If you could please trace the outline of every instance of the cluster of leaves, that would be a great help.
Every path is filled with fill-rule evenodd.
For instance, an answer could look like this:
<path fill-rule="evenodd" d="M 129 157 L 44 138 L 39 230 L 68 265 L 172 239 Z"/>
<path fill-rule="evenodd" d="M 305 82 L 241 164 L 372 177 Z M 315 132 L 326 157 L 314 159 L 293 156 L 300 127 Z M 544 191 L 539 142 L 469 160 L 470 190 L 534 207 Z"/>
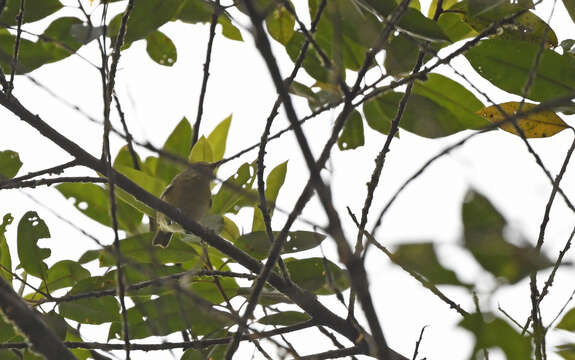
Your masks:
<path fill-rule="evenodd" d="M 413 0 L 390 38 L 378 39 L 398 3 L 394 0 L 329 0 L 312 36 L 314 41 L 301 66 L 315 82 L 311 86 L 295 80 L 289 88 L 292 94 L 306 98 L 312 111 L 341 102 L 344 91 L 339 87 L 347 72 L 361 69 L 366 53 L 376 45 L 386 50 L 383 64 L 373 64 L 385 70 L 385 75 L 400 80 L 409 76 L 421 53 L 425 62 L 439 61 L 438 51 L 487 31 L 485 38 L 462 53 L 478 74 L 502 90 L 540 103 L 575 94 L 575 40 L 566 39 L 560 43 L 552 29 L 531 11 L 532 1 L 445 0 L 440 10 L 434 0 L 427 16 L 422 13 L 418 1 Z M 128 295 L 134 303 L 127 313 L 131 339 L 161 336 L 188 329 L 194 336 L 223 337 L 235 322 L 228 314 L 211 306 L 237 296 L 247 297 L 249 290 L 230 277 L 192 276 L 185 284 L 168 281 L 137 289 L 128 287 L 151 279 L 200 269 L 207 264 L 201 240 L 191 234 L 177 235 L 166 249 L 153 248 L 147 217 L 155 218 L 155 211 L 118 188 L 117 223 L 125 235 L 120 241 Z M 486 106 L 463 84 L 436 72 L 416 77 L 400 125 L 402 129 L 430 139 L 447 136 L 460 131 L 482 129 L 496 122 L 506 131 L 531 137 L 549 137 L 568 127 L 554 111 L 569 113 L 575 111 L 572 103 L 516 118 L 520 133 L 508 118 L 535 108 L 537 104 L 514 102 Z M 38 240 L 50 237 L 49 228 L 33 210 L 21 217 L 17 229 L 18 270 L 41 281 L 38 292 L 25 296 L 30 301 L 51 301 L 49 294 L 59 290 L 71 296 L 115 289 L 117 278 L 116 260 L 112 247 L 88 251 L 77 261 L 66 260 L 47 267 L 50 249 L 38 247 Z M 553 265 L 549 259 L 530 246 L 509 241 L 506 220 L 485 197 L 472 191 L 462 207 L 464 246 L 484 269 L 506 284 L 516 284 L 534 271 Z M 177 46 L 159 28 L 172 20 L 191 24 L 217 22 L 226 38 L 240 42 L 243 38 L 227 10 L 207 0 L 148 0 L 136 3 L 129 19 L 123 50 L 136 41 L 146 40 L 148 56 L 160 65 L 171 66 L 177 61 Z M 135 157 L 125 146 L 114 158 L 114 168 L 157 197 L 186 165 L 174 161 L 173 156 L 192 162 L 200 161 L 217 162 L 224 157 L 231 115 L 192 147 L 193 130 L 188 120 L 182 118 L 161 149 L 170 156 Z M 214 191 L 211 213 L 203 224 L 258 260 L 266 259 L 270 246 L 254 187 L 256 170 L 255 162 L 245 162 Z M 74 54 L 83 46 L 105 34 L 114 42 L 120 27 L 121 15 L 114 16 L 105 27 L 84 22 L 80 17 L 56 17 L 63 5 L 57 0 L 26 0 L 23 24 L 54 16 L 55 20 L 35 40 L 21 39 L 16 73 L 23 74 Z M 60 302 L 55 310 L 42 315 L 62 340 L 80 340 L 80 334 L 63 319 L 83 324 L 110 324 L 109 339 L 121 338 L 120 305 L 114 296 L 88 297 Z M 351 150 L 364 145 L 364 122 L 376 131 L 387 135 L 404 93 L 377 86 L 366 99 L 349 117 L 337 142 L 341 150 Z M 487 347 L 500 347 L 510 360 L 528 358 L 531 350 L 529 342 L 502 319 L 474 313 L 459 324 L 476 336 L 475 352 Z M 283 258 L 294 283 L 317 295 L 333 294 L 351 286 L 346 272 L 327 259 L 313 258 Z M 407 267 L 434 285 L 472 287 L 440 263 L 433 242 L 399 245 L 391 260 Z M 295 62 L 308 36 L 295 28 L 298 18 L 290 1 L 259 0 L 256 7 L 265 14 L 266 30 Z M 55 187 L 87 217 L 103 225 L 112 227 L 107 187 L 88 183 L 64 183 Z M 14 31 L 20 0 L 8 0 L 0 16 L 0 67 L 9 73 L 13 65 L 12 56 L 17 37 Z M 283 255 L 316 248 L 326 236 L 312 231 L 292 231 L 283 249 Z M 274 167 L 266 178 L 265 191 L 267 200 L 274 204 L 287 175 L 287 161 Z M 288 325 L 309 319 L 307 315 L 298 311 L 275 312 L 256 321 L 266 325 Z M 0 180 L 14 178 L 22 165 L 16 152 L 0 151 Z M 0 226 L 0 265 L 7 271 L 13 268 L 4 232 L 14 219 L 8 213 Z M 253 208 L 252 231 L 242 234 L 232 216 L 245 208 Z M 234 261 L 211 247 L 207 252 L 210 265 L 225 272 Z M 290 301 L 273 289 L 265 287 L 259 302 L 263 306 Z M 23 338 L 9 323 L 1 321 L 0 341 L 19 341 Z M 180 286 L 194 293 L 209 304 L 210 311 L 205 311 L 206 302 L 181 302 Z M 106 271 L 104 276 L 92 276 L 84 265 L 94 260 Z M 558 324 L 561 329 L 574 331 L 573 309 Z M 320 0 L 309 0 L 309 14 L 313 20 L 322 7 Z M 568 359 L 574 356 L 573 345 L 561 346 L 561 355 Z M 565 5 L 575 21 L 575 2 L 564 0 Z M 181 359 L 195 359 L 199 352 L 190 348 Z M 216 359 L 222 347 L 209 348 L 206 354 Z M 0 358 L 16 358 L 14 353 L 0 349 Z M 74 350 L 79 359 L 88 358 L 88 351 Z M 491 24 L 506 21 L 498 31 L 490 31 Z M 246 11 L 240 0 L 235 6 L 241 13 Z M 9 281 L 13 280 L 10 272 L 0 272 Z M 26 352 L 23 358 L 34 359 L 34 354 Z"/>
<path fill-rule="evenodd" d="M 227 313 L 215 310 L 207 311 L 194 302 L 182 301 L 182 291 L 191 291 L 213 305 L 236 296 L 249 296 L 249 288 L 241 288 L 233 277 L 218 278 L 218 285 L 211 276 L 192 276 L 186 283 L 183 290 L 177 282 L 167 281 L 128 292 L 135 305 L 128 310 L 128 323 L 131 338 L 135 339 L 166 335 L 186 329 L 196 336 L 218 337 L 225 336 L 227 328 L 235 323 Z M 45 261 L 51 254 L 50 249 L 39 247 L 38 240 L 51 237 L 48 227 L 36 212 L 30 211 L 19 220 L 17 232 L 18 267 L 28 276 L 42 280 L 38 291 L 24 297 L 31 302 L 44 301 L 55 291 L 67 288 L 66 295 L 75 295 L 116 289 L 117 283 L 116 257 L 112 246 L 101 249 L 87 251 L 78 261 L 66 260 L 48 266 Z M 154 247 L 148 224 L 143 223 L 144 215 L 155 217 L 155 212 L 124 192 L 119 191 L 117 217 L 119 228 L 127 234 L 120 241 L 125 267 L 123 273 L 127 286 L 162 277 L 201 269 L 205 264 L 202 246 L 197 236 L 177 234 L 166 249 Z M 213 196 L 212 214 L 206 217 L 204 224 L 232 242 L 238 247 L 257 259 L 266 259 L 270 244 L 264 228 L 261 212 L 257 206 L 257 195 L 252 188 L 255 178 L 255 165 L 244 162 L 235 174 L 222 183 Z M 58 326 L 63 340 L 79 340 L 78 333 L 63 320 L 68 319 L 83 324 L 110 324 L 109 339 L 120 338 L 122 329 L 119 303 L 114 296 L 89 297 L 59 303 L 57 310 L 44 315 Z M 187 119 L 182 119 L 165 142 L 163 152 L 191 161 L 214 161 L 222 160 L 232 116 L 225 118 L 207 137 L 202 137 L 191 148 L 192 128 Z M 349 288 L 349 277 L 339 266 L 323 258 L 286 258 L 285 262 L 294 282 L 309 291 L 319 295 L 327 295 Z M 158 197 L 174 176 L 184 169 L 185 165 L 161 156 L 149 156 L 145 160 L 137 159 L 140 170 L 135 169 L 128 149 L 124 146 L 116 156 L 113 166 L 145 189 Z M 55 187 L 61 194 L 72 200 L 77 209 L 91 219 L 108 227 L 112 226 L 109 208 L 109 198 L 106 187 L 88 183 L 64 183 Z M 311 249 L 319 245 L 326 237 L 322 234 L 309 231 L 292 231 L 289 235 L 282 253 L 287 254 Z M 271 169 L 266 181 L 266 200 L 274 203 L 284 182 L 287 172 L 287 161 Z M 285 325 L 309 319 L 304 313 L 289 311 L 263 317 L 260 324 L 273 325 Z M 244 207 L 254 207 L 252 231 L 243 235 L 228 214 L 235 214 Z M 2 175 L 7 178 L 14 177 L 21 165 L 16 152 L 6 151 L 0 154 Z M 0 228 L 0 264 L 5 270 L 12 271 L 12 262 L 3 233 L 13 219 L 9 213 Z M 219 271 L 229 271 L 228 264 L 235 262 L 211 247 L 208 254 L 210 264 Z M 267 288 L 260 298 L 260 303 L 267 306 L 291 301 L 274 290 Z M 0 340 L 5 341 L 23 340 L 8 323 L 0 327 Z M 83 265 L 96 260 L 106 271 L 105 275 L 93 276 Z M 85 359 L 90 353 L 78 351 L 79 358 Z M 13 277 L 5 271 L 0 274 L 10 281 Z M 192 349 L 188 353 L 198 352 Z"/>

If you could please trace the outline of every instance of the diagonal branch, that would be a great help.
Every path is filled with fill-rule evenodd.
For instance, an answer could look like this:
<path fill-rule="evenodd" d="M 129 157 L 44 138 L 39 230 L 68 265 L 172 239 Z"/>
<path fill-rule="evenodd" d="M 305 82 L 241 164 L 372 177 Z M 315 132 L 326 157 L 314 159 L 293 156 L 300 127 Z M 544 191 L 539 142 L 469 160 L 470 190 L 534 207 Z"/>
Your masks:
<path fill-rule="evenodd" d="M 44 356 L 47 360 L 75 360 L 76 358 L 54 333 L 44 322 L 41 318 L 39 313 L 29 308 L 25 302 L 20 298 L 8 283 L 4 279 L 0 277 L 0 308 L 5 318 L 14 323 L 29 340 L 35 350 Z"/>

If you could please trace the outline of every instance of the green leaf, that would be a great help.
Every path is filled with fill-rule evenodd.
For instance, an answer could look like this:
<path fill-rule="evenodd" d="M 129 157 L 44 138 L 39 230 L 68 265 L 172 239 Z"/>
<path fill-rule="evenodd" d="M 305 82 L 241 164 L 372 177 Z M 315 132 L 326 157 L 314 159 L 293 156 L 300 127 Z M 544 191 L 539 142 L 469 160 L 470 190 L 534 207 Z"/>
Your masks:
<path fill-rule="evenodd" d="M 430 18 L 433 18 L 435 14 L 437 8 L 438 0 L 432 0 L 432 1 L 429 8 L 427 16 Z M 442 9 L 449 9 L 453 4 L 457 3 L 458 0 L 444 0 L 442 3 Z"/>
<path fill-rule="evenodd" d="M 83 264 L 85 264 L 94 260 L 98 259 L 100 252 L 100 250 L 89 250 L 82 254 L 79 260 L 78 259 L 78 263 Z"/>
<path fill-rule="evenodd" d="M 256 231 L 246 234 L 245 234 L 236 239 L 235 245 L 257 259 L 261 260 L 267 257 L 271 244 L 265 231 Z M 293 231 L 295 232 L 290 232 L 283 246 L 282 253 L 292 253 L 307 250 L 317 246 L 327 237 L 324 235 L 319 233 L 306 231 Z M 273 232 L 275 238 L 280 232 Z"/>
<path fill-rule="evenodd" d="M 575 308 L 572 308 L 564 315 L 560 321 L 556 326 L 556 328 L 568 331 L 575 331 Z"/>
<path fill-rule="evenodd" d="M 435 138 L 449 135 L 469 128 L 465 124 L 448 110 L 427 97 L 415 94 L 411 94 L 401 118 L 400 127 L 403 129 L 424 137 Z M 388 92 L 369 101 L 364 104 L 363 109 L 365 117 L 369 126 L 382 133 L 387 134 L 391 123 L 396 115 L 403 93 Z"/>
<path fill-rule="evenodd" d="M 575 21 L 575 0 L 563 0 L 563 3 L 569 14 L 569 15 L 574 23 Z"/>
<path fill-rule="evenodd" d="M 208 136 L 207 139 L 211 147 L 213 155 L 213 161 L 218 161 L 222 159 L 225 153 L 226 145 L 229 129 L 232 120 L 232 116 L 231 114 L 220 122 Z"/>
<path fill-rule="evenodd" d="M 487 17 L 493 20 L 499 19 L 516 13 L 524 9 L 533 8 L 533 2 L 530 0 L 522 0 L 510 2 L 509 0 L 468 0 L 467 6 L 469 15 L 472 17 Z"/>
<path fill-rule="evenodd" d="M 548 24 L 532 12 L 528 11 L 518 16 L 513 19 L 512 23 L 500 28 L 494 37 L 500 39 L 522 41 L 527 41 L 539 46 L 545 36 L 545 44 L 547 48 L 553 48 L 557 46 L 558 42 L 555 32 L 550 28 Z M 481 32 L 493 24 L 493 22 L 514 14 L 527 8 L 519 4 L 503 4 L 490 11 L 478 16 L 471 15 L 468 11 L 468 1 L 465 0 L 454 5 L 450 10 L 457 11 L 457 16 L 475 30 Z"/>
<path fill-rule="evenodd" d="M 57 19 L 51 23 L 42 35 L 35 42 L 22 38 L 20 41 L 20 48 L 16 70 L 17 75 L 27 73 L 49 63 L 61 60 L 75 53 L 81 46 L 94 38 L 94 34 L 98 34 L 98 30 L 88 29 L 85 27 L 80 19 L 73 17 L 63 17 Z M 5 71 L 11 69 L 11 59 L 16 37 L 5 30 L 0 33 L 0 63 Z"/>
<path fill-rule="evenodd" d="M 12 265 L 10 253 L 5 234 L 7 226 L 13 222 L 13 216 L 9 213 L 4 215 L 2 224 L 0 224 L 0 264 L 4 268 L 0 272 L 0 276 L 10 283 L 12 280 L 12 275 L 8 272 L 4 270 L 12 271 Z"/>
<path fill-rule="evenodd" d="M 66 322 L 63 317 L 62 317 L 53 310 L 52 309 L 49 313 L 42 314 L 42 318 L 48 327 L 51 328 L 54 333 L 60 340 L 64 340 L 66 336 L 67 326 Z"/>
<path fill-rule="evenodd" d="M 228 212 L 233 212 L 237 213 L 243 204 L 239 202 L 243 200 L 248 204 L 252 205 L 255 204 L 256 200 L 246 199 L 245 195 L 239 192 L 238 187 L 245 191 L 249 191 L 250 190 L 255 179 L 255 173 L 254 166 L 248 163 L 244 163 L 239 168 L 236 173 L 226 180 L 222 185 L 216 195 L 213 196 L 213 199 L 211 211 L 214 214 L 220 214 L 222 215 Z"/>
<path fill-rule="evenodd" d="M 20 336 L 16 329 L 11 322 L 5 320 L 4 316 L 0 316 L 0 341 L 4 343 L 6 342 L 15 341 L 22 339 L 22 336 Z M 0 355 L 4 355 L 1 353 L 0 351 Z M 4 359 L 4 357 L 1 358 Z"/>
<path fill-rule="evenodd" d="M 164 336 L 182 330 L 187 329 L 195 335 L 204 335 L 234 323 L 228 314 L 215 309 L 197 305 L 183 294 L 180 298 L 170 295 L 168 296 L 162 296 L 156 299 L 148 301 L 140 302 L 134 307 L 128 309 L 127 314 L 131 338 L 136 339 L 145 338 L 151 336 Z M 117 321 L 112 324 L 109 334 L 109 338 L 121 338 L 121 323 Z"/>
<path fill-rule="evenodd" d="M 287 311 L 265 316 L 256 321 L 265 325 L 288 326 L 307 321 L 312 318 L 308 314 L 300 312 L 294 311 Z"/>
<path fill-rule="evenodd" d="M 273 211 L 275 206 L 275 202 L 279 193 L 279 191 L 284 183 L 287 170 L 287 160 L 277 166 L 271 171 L 266 179 L 265 194 L 270 219 L 273 215 Z M 263 220 L 263 216 L 259 207 L 254 208 L 254 216 L 252 224 L 252 232 L 255 231 L 265 230 L 265 225 Z"/>
<path fill-rule="evenodd" d="M 330 76 L 330 70 L 326 68 L 321 58 L 313 46 L 309 46 L 302 64 L 302 66 L 311 77 L 319 81 L 325 82 L 329 82 Z M 306 40 L 304 35 L 296 31 L 292 36 L 290 40 L 286 45 L 285 48 L 291 60 L 295 62 L 298 57 L 303 46 Z M 324 51 L 328 51 L 325 48 Z"/>
<path fill-rule="evenodd" d="M 40 218 L 36 212 L 29 211 L 24 214 L 19 223 L 17 233 L 18 255 L 20 260 L 20 264 L 25 271 L 30 274 L 41 278 L 45 278 L 48 268 L 44 260 L 50 256 L 51 250 L 47 248 L 40 248 L 37 244 L 40 239 L 50 238 L 50 233 L 48 228 L 44 221 Z"/>
<path fill-rule="evenodd" d="M 500 348 L 504 353 L 507 359 L 531 359 L 531 347 L 529 337 L 523 336 L 517 332 L 514 328 L 503 320 L 499 318 L 488 320 L 482 319 L 487 315 L 476 314 L 472 314 L 463 319 L 459 324 L 459 326 L 472 332 L 475 338 L 475 345 L 473 351 L 473 359 L 484 349 L 495 347 Z"/>
<path fill-rule="evenodd" d="M 62 8 L 63 6 L 59 0 L 27 0 L 24 4 L 24 12 L 23 23 L 33 22 L 44 18 Z M 16 19 L 20 9 L 20 0 L 7 0 L 3 11 L 0 17 L 0 22 L 6 26 L 12 26 L 17 25 L 17 19 Z"/>
<path fill-rule="evenodd" d="M 575 344 L 573 343 L 565 343 L 567 344 L 563 344 L 556 346 L 556 351 L 563 359 L 568 360 L 575 360 Z"/>
<path fill-rule="evenodd" d="M 260 295 L 258 299 L 258 304 L 265 305 L 272 305 L 276 304 L 281 303 L 293 304 L 293 301 L 288 297 L 282 293 L 276 290 L 269 286 L 264 286 Z M 248 299 L 251 293 L 251 287 L 241 287 L 238 291 L 238 295 Z"/>
<path fill-rule="evenodd" d="M 72 327 L 68 325 L 67 328 L 66 339 L 64 340 L 68 341 L 75 342 L 80 342 L 84 341 L 77 330 Z M 83 349 L 70 349 L 70 350 L 78 360 L 83 360 L 92 359 L 92 355 L 89 350 Z"/>
<path fill-rule="evenodd" d="M 468 286 L 467 284 L 461 282 L 457 277 L 456 273 L 443 267 L 440 263 L 437 257 L 433 243 L 427 242 L 425 243 L 402 244 L 397 248 L 393 255 L 394 262 L 406 266 L 410 269 L 415 271 L 426 278 L 431 282 L 435 284 L 441 285 L 445 284 L 449 285 Z"/>
<path fill-rule="evenodd" d="M 214 360 L 221 360 L 225 359 L 225 355 L 227 350 L 227 345 L 215 345 L 199 350 L 192 348 L 186 350 L 180 359 L 181 360 L 203 360 L 207 359 Z M 213 337 L 219 336 L 220 337 L 229 336 L 228 332 L 218 331 L 213 334 Z M 209 335 L 212 337 L 212 334 Z"/>
<path fill-rule="evenodd" d="M 155 196 L 158 197 L 160 196 L 166 187 L 166 183 L 161 180 L 146 173 L 142 171 L 134 169 L 133 167 L 127 167 L 119 165 L 117 167 L 118 171 L 125 175 L 131 180 L 141 187 Z"/>
<path fill-rule="evenodd" d="M 66 48 L 61 48 L 62 53 L 62 58 L 72 54 L 73 53 L 82 46 L 83 42 L 77 37 L 77 29 L 80 29 L 83 25 L 82 20 L 74 17 L 61 17 L 52 22 L 44 32 L 43 35 L 48 39 L 57 41 L 57 45 Z M 72 30 L 76 28 L 76 32 Z"/>
<path fill-rule="evenodd" d="M 84 324 L 89 324 L 96 325 L 116 321 L 119 319 L 120 306 L 114 297 L 107 296 L 105 297 L 98 297 L 81 299 L 67 302 L 63 302 L 58 305 L 60 314 L 66 318 Z M 105 288 L 100 285 L 104 277 L 95 276 L 84 279 L 79 282 L 72 288 L 68 294 L 71 295 L 97 290 L 104 290 Z"/>
<path fill-rule="evenodd" d="M 518 246 L 506 241 L 503 234 L 507 223 L 503 217 L 493 206 L 488 199 L 476 192 L 470 191 L 466 198 L 471 199 L 462 205 L 462 213 L 464 229 L 464 244 L 481 266 L 496 277 L 505 279 L 509 283 L 516 283 L 534 271 L 543 269 L 552 265 L 550 260 L 530 245 Z"/>
<path fill-rule="evenodd" d="M 161 248 L 152 245 L 152 241 L 153 233 L 146 233 L 125 238 L 120 241 L 122 256 L 128 260 L 139 264 L 144 263 L 156 264 L 179 263 L 188 261 L 198 256 L 197 252 L 190 246 L 178 239 L 174 239 L 170 242 L 169 246 L 165 248 Z M 99 258 L 101 267 L 114 266 L 116 263 L 113 246 L 111 245 L 100 251 Z"/>
<path fill-rule="evenodd" d="M 455 13 L 443 13 L 438 19 L 437 23 L 448 37 L 451 42 L 456 42 L 468 38 L 472 37 L 477 35 L 477 32 L 465 21 L 465 17 L 463 14 Z"/>
<path fill-rule="evenodd" d="M 409 74 L 413 70 L 420 52 L 419 46 L 419 42 L 407 34 L 401 33 L 393 37 L 386 50 L 385 55 L 384 66 L 388 73 L 394 76 Z"/>
<path fill-rule="evenodd" d="M 174 44 L 170 38 L 160 31 L 157 30 L 150 33 L 146 38 L 147 45 L 146 50 L 151 59 L 157 63 L 161 65 L 168 66 L 172 66 L 176 63 L 177 59 L 177 50 Z"/>
<path fill-rule="evenodd" d="M 289 258 L 284 260 L 292 279 L 296 284 L 307 290 L 319 295 L 326 295 L 335 293 L 335 287 L 340 291 L 347 289 L 350 285 L 350 281 L 346 271 L 340 269 L 337 265 L 326 259 L 311 257 L 313 258 L 299 259 Z"/>
<path fill-rule="evenodd" d="M 195 277 L 191 280 L 188 281 L 187 286 L 190 291 L 213 303 L 221 303 L 226 300 L 222 295 L 222 290 L 228 300 L 237 295 L 239 287 L 235 279 L 228 277 L 221 277 L 218 279 L 219 283 L 219 287 L 214 281 L 213 277 L 206 276 L 204 277 Z"/>
<path fill-rule="evenodd" d="M 81 280 L 91 276 L 89 271 L 84 268 L 77 262 L 70 260 L 63 260 L 56 263 L 49 268 L 45 279 L 40 289 L 44 291 L 52 292 L 59 289 L 72 286 Z"/>
<path fill-rule="evenodd" d="M 183 159 L 187 159 L 191 150 L 193 134 L 192 128 L 188 120 L 184 117 L 174 129 L 167 139 L 162 149 L 165 152 L 179 157 Z M 169 159 L 160 155 L 156 168 L 155 175 L 167 184 L 172 180 L 172 178 L 184 170 L 184 165 L 176 163 Z"/>
<path fill-rule="evenodd" d="M 183 0 L 146 0 L 134 6 L 128 20 L 124 43 L 129 44 L 137 40 L 146 38 L 148 35 L 173 18 L 178 14 L 183 4 Z M 115 37 L 118 35 L 121 23 L 122 12 L 112 19 L 109 25 L 108 36 Z"/>
<path fill-rule="evenodd" d="M 236 224 L 232 220 L 225 216 L 223 216 L 223 227 L 221 231 L 220 236 L 231 241 L 235 241 L 240 235 L 240 233 L 239 229 Z"/>
<path fill-rule="evenodd" d="M 420 11 L 409 7 L 399 22 L 398 26 L 400 30 L 416 38 L 433 42 L 450 42 L 449 38 L 438 24 L 424 16 Z"/>
<path fill-rule="evenodd" d="M 494 39 L 481 41 L 477 46 L 469 50 L 465 55 L 471 64 L 478 73 L 495 85 L 504 90 L 518 95 L 522 94 L 534 61 L 539 51 L 539 45 L 508 40 Z M 550 50 L 543 50 L 539 64 L 535 72 L 535 76 L 527 97 L 533 100 L 541 102 L 564 96 L 571 95 L 575 90 L 575 59 L 568 57 L 562 56 Z"/>
<path fill-rule="evenodd" d="M 204 0 L 186 0 L 184 5 L 176 18 L 186 23 L 194 24 L 199 23 L 207 23 L 211 22 L 212 17 L 214 10 L 213 4 Z M 218 22 L 222 27 L 222 34 L 229 39 L 239 41 L 243 41 L 241 33 L 237 27 L 233 25 L 228 15 L 224 13 L 219 15 Z"/>
<path fill-rule="evenodd" d="M 343 128 L 342 132 L 338 140 L 338 146 L 340 150 L 350 150 L 364 145 L 364 138 L 363 121 L 361 115 L 357 110 L 353 110 L 349 117 L 346 121 Z"/>
<path fill-rule="evenodd" d="M 284 45 L 288 43 L 294 33 L 295 19 L 294 17 L 282 4 L 281 6 L 276 7 L 266 19 L 266 26 L 270 36 L 280 43 Z"/>
<path fill-rule="evenodd" d="M 130 167 L 134 167 L 134 161 L 132 155 L 129 150 L 127 145 L 124 145 L 119 151 L 115 158 L 113 162 L 113 167 L 117 169 L 119 166 Z M 143 164 L 138 154 L 136 152 L 136 160 L 139 166 L 143 167 L 143 171 L 147 170 L 145 164 Z"/>
<path fill-rule="evenodd" d="M 0 180 L 9 179 L 15 177 L 22 165 L 18 153 L 10 150 L 6 150 L 4 151 L 0 151 Z"/>
<path fill-rule="evenodd" d="M 192 149 L 188 160 L 192 163 L 197 162 L 206 162 L 210 163 L 214 162 L 214 154 L 211 146 L 208 140 L 203 136 L 198 139 L 198 140 Z"/>
<path fill-rule="evenodd" d="M 222 27 L 222 35 L 231 40 L 239 41 L 243 41 L 243 38 L 240 31 L 236 26 L 232 24 L 230 17 L 226 15 L 225 15 L 218 17 L 218 22 Z"/>
<path fill-rule="evenodd" d="M 192 257 L 188 263 L 194 263 L 187 268 L 180 264 L 166 266 L 158 264 L 146 263 L 140 264 L 136 267 L 128 266 L 123 271 L 123 275 L 127 286 L 138 284 L 143 282 L 176 274 L 180 274 L 188 269 L 199 266 L 198 257 Z M 131 289 L 127 290 L 127 294 L 131 297 L 143 297 L 147 299 L 152 295 L 160 295 L 172 293 L 178 288 L 178 280 L 174 280 L 168 281 L 164 279 L 160 282 L 156 283 L 152 286 L 147 286 L 135 289 Z M 108 273 L 114 285 L 110 289 L 116 288 L 117 270 L 114 270 Z"/>
<path fill-rule="evenodd" d="M 73 199 L 74 206 L 85 215 L 98 222 L 111 228 L 112 224 L 109 209 L 109 194 L 106 189 L 95 184 L 87 183 L 63 183 L 56 186 L 57 190 L 68 199 Z M 120 229 L 131 231 L 136 230 L 141 222 L 142 214 L 134 210 L 127 204 L 118 198 L 117 201 L 117 218 Z M 122 196 L 119 190 L 117 195 Z"/>
<path fill-rule="evenodd" d="M 490 124 L 480 116 L 476 112 L 484 107 L 483 103 L 475 97 L 472 93 L 459 83 L 443 75 L 431 73 L 427 75 L 426 81 L 417 80 L 413 87 L 413 93 L 423 96 L 433 101 L 451 112 L 466 129 L 480 129 Z"/>

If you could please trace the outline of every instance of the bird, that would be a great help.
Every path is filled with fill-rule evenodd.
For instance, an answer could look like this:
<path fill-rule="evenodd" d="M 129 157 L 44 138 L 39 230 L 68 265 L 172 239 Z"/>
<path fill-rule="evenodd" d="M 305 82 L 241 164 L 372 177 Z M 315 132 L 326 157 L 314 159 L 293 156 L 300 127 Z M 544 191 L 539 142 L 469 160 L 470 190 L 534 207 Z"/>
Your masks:
<path fill-rule="evenodd" d="M 195 221 L 202 219 L 210 210 L 212 201 L 211 196 L 210 182 L 213 177 L 213 172 L 219 163 L 196 162 L 191 164 L 188 168 L 174 177 L 171 182 L 161 195 L 162 200 L 177 208 L 186 216 Z M 158 228 L 153 239 L 153 245 L 163 247 L 167 247 L 171 239 L 174 232 L 184 232 L 180 224 L 174 222 L 161 212 L 157 212 L 156 217 Z"/>

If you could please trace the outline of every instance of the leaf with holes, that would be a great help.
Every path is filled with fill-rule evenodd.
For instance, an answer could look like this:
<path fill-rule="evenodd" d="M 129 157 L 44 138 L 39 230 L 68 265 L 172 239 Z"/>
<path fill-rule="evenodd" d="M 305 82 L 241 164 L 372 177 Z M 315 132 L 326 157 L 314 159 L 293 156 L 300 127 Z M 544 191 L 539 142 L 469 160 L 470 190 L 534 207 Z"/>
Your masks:
<path fill-rule="evenodd" d="M 42 248 L 38 246 L 38 240 L 46 238 L 50 238 L 50 233 L 48 227 L 35 211 L 29 211 L 23 215 L 18 225 L 17 234 L 18 255 L 20 260 L 20 264 L 25 271 L 30 274 L 40 278 L 45 278 L 49 266 L 43 261 L 50 256 L 51 250 L 47 248 Z"/>
<path fill-rule="evenodd" d="M 353 111 L 348 118 L 345 123 L 341 134 L 338 139 L 338 146 L 340 150 L 351 150 L 360 147 L 364 145 L 364 137 L 363 120 L 360 113 L 356 110 Z"/>
<path fill-rule="evenodd" d="M 527 138 L 543 138 L 552 136 L 569 127 L 561 118 L 551 111 L 547 110 L 516 118 L 517 124 Z M 527 112 L 536 107 L 538 104 L 525 103 L 521 106 L 521 102 L 508 102 L 497 105 L 490 106 L 478 111 L 481 116 L 493 123 L 499 123 L 515 115 L 521 107 L 521 112 Z M 500 125 L 500 128 L 515 135 L 519 135 L 516 130 L 514 124 L 509 121 Z"/>
<path fill-rule="evenodd" d="M 146 38 L 146 44 L 147 42 L 146 50 L 151 59 L 157 63 L 161 65 L 168 66 L 172 66 L 176 63 L 177 59 L 177 50 L 174 44 L 170 38 L 167 35 L 157 30 L 149 34 Z"/>

